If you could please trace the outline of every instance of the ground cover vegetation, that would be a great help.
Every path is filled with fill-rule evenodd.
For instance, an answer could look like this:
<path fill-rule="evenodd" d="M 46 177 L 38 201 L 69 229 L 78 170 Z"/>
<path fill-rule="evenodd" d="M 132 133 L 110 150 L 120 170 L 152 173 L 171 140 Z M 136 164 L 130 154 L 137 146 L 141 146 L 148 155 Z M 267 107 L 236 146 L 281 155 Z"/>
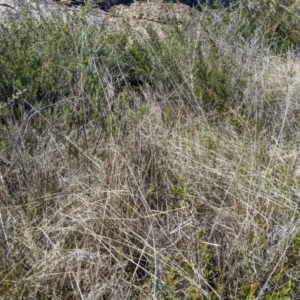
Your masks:
<path fill-rule="evenodd" d="M 297 51 L 300 29 L 298 1 L 264 1 L 242 2 L 232 10 L 202 8 L 201 12 L 192 10 L 189 17 L 180 23 L 168 19 L 158 32 L 156 26 L 146 23 L 141 31 L 133 27 L 124 19 L 116 31 L 110 23 L 94 25 L 86 22 L 85 15 L 93 13 L 88 8 L 77 14 L 55 15 L 45 18 L 30 18 L 25 14 L 17 23 L 0 24 L 0 299 L 281 299 L 299 299 L 300 291 L 299 151 L 300 83 L 300 65 Z"/>

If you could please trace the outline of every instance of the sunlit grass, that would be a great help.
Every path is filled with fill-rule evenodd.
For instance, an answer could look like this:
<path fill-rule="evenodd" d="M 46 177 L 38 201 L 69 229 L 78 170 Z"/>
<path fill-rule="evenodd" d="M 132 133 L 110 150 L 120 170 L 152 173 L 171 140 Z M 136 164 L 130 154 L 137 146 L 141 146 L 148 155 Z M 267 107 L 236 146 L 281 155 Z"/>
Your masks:
<path fill-rule="evenodd" d="M 247 31 L 243 7 L 237 10 L 192 12 L 181 24 L 169 22 L 165 27 L 147 22 L 142 30 L 120 19 L 119 24 L 87 25 L 84 15 L 56 16 L 43 20 L 23 18 L 18 24 L 0 27 L 0 133 L 0 296 L 4 299 L 288 299 L 295 299 L 299 293 L 300 240 L 299 235 L 299 109 L 299 67 L 293 50 L 277 53 L 272 40 L 259 22 Z"/>

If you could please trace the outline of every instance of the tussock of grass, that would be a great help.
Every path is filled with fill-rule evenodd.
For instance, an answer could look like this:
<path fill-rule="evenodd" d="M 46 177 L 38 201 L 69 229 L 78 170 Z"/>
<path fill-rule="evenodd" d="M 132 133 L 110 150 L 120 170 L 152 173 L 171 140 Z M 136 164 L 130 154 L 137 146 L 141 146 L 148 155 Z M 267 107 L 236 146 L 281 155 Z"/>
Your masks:
<path fill-rule="evenodd" d="M 133 43 L 130 26 L 120 33 L 114 31 L 111 24 L 88 26 L 80 15 L 58 16 L 41 21 L 36 19 L 23 19 L 17 24 L 0 27 L 0 97 L 1 103 L 0 168 L 0 296 L 4 299 L 279 299 L 297 299 L 299 292 L 300 230 L 299 217 L 298 106 L 299 66 L 292 50 L 276 54 L 262 28 L 245 35 L 244 7 L 231 11 L 208 11 L 182 24 L 167 24 L 162 39 L 153 28 L 146 27 L 146 33 Z"/>

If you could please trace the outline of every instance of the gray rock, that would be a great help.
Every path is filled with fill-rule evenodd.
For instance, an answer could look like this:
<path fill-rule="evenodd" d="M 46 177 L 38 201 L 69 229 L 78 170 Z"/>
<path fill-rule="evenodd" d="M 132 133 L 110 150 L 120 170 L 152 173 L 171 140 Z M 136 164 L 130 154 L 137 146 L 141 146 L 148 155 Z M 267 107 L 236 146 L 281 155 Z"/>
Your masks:
<path fill-rule="evenodd" d="M 216 0 L 180 0 L 178 1 L 182 3 L 194 7 L 199 7 L 199 3 L 203 5 L 205 5 L 210 8 L 217 8 L 218 2 L 218 1 Z M 225 7 L 225 8 L 229 8 L 238 0 L 220 0 L 219 3 Z"/>
<path fill-rule="evenodd" d="M 69 12 L 59 5 L 56 5 L 54 1 L 24 0 L 0 0 L 0 22 L 8 19 L 10 20 L 17 21 L 23 14 L 26 7 L 31 6 L 27 11 L 31 16 L 35 17 L 39 17 L 40 13 L 44 16 L 50 16 L 52 13 L 57 12 L 63 15 Z M 135 0 L 61 0 L 61 2 L 71 7 L 70 8 L 69 13 L 70 11 L 78 6 L 83 5 L 88 1 L 92 1 L 102 12 L 108 10 L 112 7 L 119 4 L 130 6 Z M 211 8 L 216 8 L 217 0 L 162 0 L 166 2 L 170 1 L 175 3 L 178 2 L 187 5 L 191 7 L 195 7 L 200 9 L 199 4 L 204 4 Z M 100 13 L 98 17 L 91 16 L 89 23 L 102 23 L 106 16 Z M 237 2 L 237 0 L 221 0 L 222 5 L 228 9 L 233 3 Z"/>
<path fill-rule="evenodd" d="M 101 9 L 105 11 L 107 11 L 112 7 L 116 5 L 125 5 L 129 6 L 137 0 L 92 0 L 92 4 L 93 3 Z M 199 4 L 205 5 L 210 8 L 217 8 L 217 0 L 164 0 L 167 4 L 167 2 L 171 2 L 175 3 L 178 2 L 189 6 L 192 7 L 200 8 Z M 226 8 L 228 8 L 238 1 L 239 0 L 220 0 L 221 4 Z M 79 5 L 83 5 L 85 4 L 87 0 L 69 0 L 69 4 L 75 6 Z M 140 2 L 144 2 L 143 0 Z M 139 0 L 136 1 L 139 2 Z"/>
<path fill-rule="evenodd" d="M 42 1 L 36 0 L 0 0 L 0 23 L 9 23 L 6 21 L 18 21 L 23 15 L 30 16 L 37 19 L 44 18 L 52 17 L 53 14 L 58 14 L 65 17 L 69 14 L 75 13 L 79 9 L 74 6 L 69 7 L 55 2 L 46 0 Z M 106 13 L 98 9 L 98 12 L 90 15 L 86 15 L 86 20 L 88 24 L 101 24 L 106 17 Z"/>
<path fill-rule="evenodd" d="M 196 7 L 200 8 L 199 4 L 202 4 L 208 6 L 206 7 L 215 8 L 217 7 L 217 0 L 165 0 L 166 2 L 170 1 L 175 3 L 178 2 L 185 4 L 191 7 Z M 120 4 L 126 5 L 130 5 L 135 1 L 133 0 L 100 0 L 100 1 L 96 3 L 100 8 L 106 11 L 110 9 L 112 6 Z M 220 0 L 221 4 L 226 8 L 233 6 L 231 5 L 238 1 L 236 0 Z M 77 1 L 78 0 L 71 0 L 73 1 Z M 84 0 L 80 0 L 78 1 L 83 1 Z"/>
<path fill-rule="evenodd" d="M 12 20 L 16 20 L 20 17 L 21 13 L 21 6 L 18 0 L 2 0 L 0 4 L 0 21 L 4 21 L 8 19 Z"/>

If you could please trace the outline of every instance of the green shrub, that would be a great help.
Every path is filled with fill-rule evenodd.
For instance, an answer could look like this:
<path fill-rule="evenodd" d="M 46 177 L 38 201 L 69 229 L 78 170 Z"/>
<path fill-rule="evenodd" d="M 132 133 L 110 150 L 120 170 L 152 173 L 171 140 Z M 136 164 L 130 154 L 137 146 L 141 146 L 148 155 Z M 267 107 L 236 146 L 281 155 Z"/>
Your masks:
<path fill-rule="evenodd" d="M 209 51 L 209 55 L 207 59 L 203 58 L 201 53 L 198 53 L 200 57 L 197 62 L 195 71 L 196 79 L 196 91 L 202 101 L 204 106 L 206 110 L 214 110 L 221 114 L 222 113 L 229 109 L 231 94 L 230 69 L 228 62 L 226 62 L 226 58 L 221 56 L 217 47 L 212 45 Z"/>
<path fill-rule="evenodd" d="M 299 20 L 300 6 L 300 1 L 289 0 L 285 1 L 277 0 L 270 2 L 260 0 L 258 1 L 253 1 L 248 4 L 242 1 L 241 3 L 243 19 L 244 20 L 241 24 L 240 30 L 243 32 L 244 38 L 248 38 L 258 30 L 262 38 L 266 43 L 274 52 L 279 53 L 285 52 L 289 49 L 298 47 L 300 38 L 300 24 Z"/>
<path fill-rule="evenodd" d="M 67 93 L 76 69 L 74 54 L 74 38 L 70 34 L 70 29 L 66 23 L 59 19 L 53 20 L 48 20 L 41 24 L 36 19 L 24 18 L 20 24 L 15 23 L 9 27 L 2 26 L 0 30 L 0 65 L 2 71 L 0 75 L 2 101 L 5 100 L 17 91 L 27 90 L 25 95 L 28 101 L 33 105 L 49 105 L 56 101 L 65 93 Z"/>

